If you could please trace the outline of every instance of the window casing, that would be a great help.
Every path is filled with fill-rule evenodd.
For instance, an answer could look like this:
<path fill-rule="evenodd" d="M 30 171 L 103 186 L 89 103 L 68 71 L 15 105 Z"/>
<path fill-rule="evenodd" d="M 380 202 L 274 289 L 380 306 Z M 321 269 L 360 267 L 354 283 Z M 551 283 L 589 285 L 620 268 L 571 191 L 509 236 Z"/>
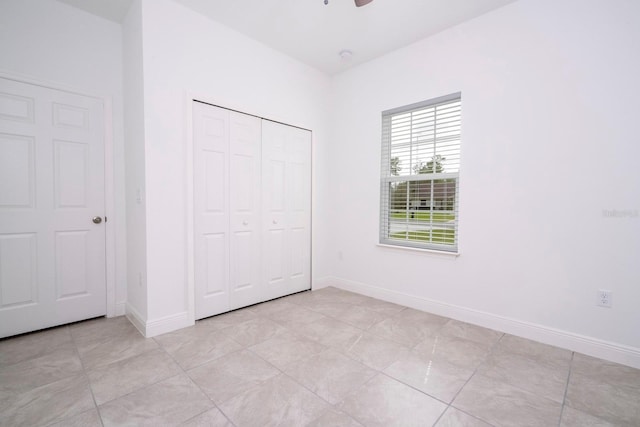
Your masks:
<path fill-rule="evenodd" d="M 461 127 L 461 93 L 455 94 L 383 112 L 382 117 L 382 153 L 381 186 L 380 243 L 450 252 L 458 252 L 458 209 Z"/>

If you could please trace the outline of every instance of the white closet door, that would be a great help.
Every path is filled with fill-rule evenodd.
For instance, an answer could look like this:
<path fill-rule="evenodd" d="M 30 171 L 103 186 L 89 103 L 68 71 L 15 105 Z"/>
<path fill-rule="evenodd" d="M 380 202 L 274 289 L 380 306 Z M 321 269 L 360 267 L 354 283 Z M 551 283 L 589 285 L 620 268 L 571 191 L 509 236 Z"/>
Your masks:
<path fill-rule="evenodd" d="M 261 284 L 261 247 L 260 242 L 261 224 L 260 220 L 261 156 L 261 118 L 230 111 L 230 187 L 230 218 L 231 240 L 230 254 L 231 266 L 230 309 L 235 309 L 263 301 L 263 290 Z"/>
<path fill-rule="evenodd" d="M 194 101 L 193 106 L 194 159 L 194 222 L 195 304 L 196 318 L 203 318 L 229 310 L 229 299 L 228 286 L 230 274 L 229 267 L 229 250 L 230 246 L 229 225 L 229 180 L 228 176 L 229 164 L 229 111 Z"/>
<path fill-rule="evenodd" d="M 263 171 L 263 273 L 267 299 L 273 298 L 304 290 L 310 289 L 311 247 L 311 132 L 290 126 L 263 120 L 262 129 Z"/>
<path fill-rule="evenodd" d="M 104 197 L 104 128 L 102 103 L 98 99 L 0 78 L 0 337 L 104 315 L 106 311 Z"/>
<path fill-rule="evenodd" d="M 261 249 L 260 240 L 261 224 L 260 220 L 261 140 L 261 127 L 259 118 L 194 101 L 193 108 L 194 156 L 194 220 L 195 306 L 197 319 L 203 318 L 262 301 L 263 291 L 260 285 Z"/>

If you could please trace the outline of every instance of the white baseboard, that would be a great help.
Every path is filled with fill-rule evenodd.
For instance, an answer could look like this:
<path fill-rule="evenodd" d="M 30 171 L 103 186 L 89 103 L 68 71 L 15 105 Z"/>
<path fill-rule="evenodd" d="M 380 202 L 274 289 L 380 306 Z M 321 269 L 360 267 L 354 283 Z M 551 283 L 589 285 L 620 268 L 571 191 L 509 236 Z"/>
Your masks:
<path fill-rule="evenodd" d="M 333 277 L 325 277 L 314 282 L 313 289 L 319 289 L 327 286 L 331 286 L 431 313 L 503 332 L 599 358 L 640 369 L 640 348 L 631 347 L 541 325 L 437 301 L 425 298 L 393 291 L 349 280 Z"/>
<path fill-rule="evenodd" d="M 141 315 L 130 305 L 126 303 L 126 315 L 129 320 L 140 332 L 144 337 L 149 338 L 166 333 L 170 332 L 190 326 L 191 326 L 195 323 L 189 320 L 188 312 L 182 312 L 156 319 L 145 321 Z"/>
<path fill-rule="evenodd" d="M 152 337 L 194 325 L 194 321 L 189 321 L 189 316 L 187 311 L 152 320 L 148 321 L 147 320 L 145 337 L 149 338 Z"/>

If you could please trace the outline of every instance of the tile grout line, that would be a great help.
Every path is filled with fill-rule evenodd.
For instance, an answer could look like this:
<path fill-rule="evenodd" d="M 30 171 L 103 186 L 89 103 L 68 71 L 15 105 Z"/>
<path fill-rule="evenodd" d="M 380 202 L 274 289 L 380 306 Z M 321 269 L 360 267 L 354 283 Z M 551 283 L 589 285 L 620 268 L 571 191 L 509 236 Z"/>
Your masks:
<path fill-rule="evenodd" d="M 190 376 L 188 373 L 168 351 L 164 347 L 164 346 L 153 337 L 152 339 L 155 341 L 158 346 L 176 365 L 181 372 L 183 374 L 188 378 L 191 383 L 195 385 L 198 390 L 208 399 L 209 399 L 214 406 L 214 408 L 218 409 L 223 416 L 234 426 L 236 426 L 227 415 L 209 396 Z M 212 409 L 208 409 L 195 415 L 189 419 L 182 421 L 184 423 L 201 415 L 211 410 Z M 205 362 L 202 364 L 189 369 L 195 369 L 207 363 L 212 362 L 221 358 L 217 358 L 210 361 Z M 227 354 L 233 354 L 242 350 L 238 350 Z M 165 379 L 159 381 L 153 384 L 158 384 L 158 383 L 167 379 L 166 377 Z"/>
<path fill-rule="evenodd" d="M 337 406 L 340 402 L 333 404 L 319 395 L 313 390 L 312 390 L 305 385 L 301 383 L 282 369 L 265 359 L 257 353 L 247 347 L 246 350 L 253 354 L 257 357 L 274 367 L 282 375 L 286 377 L 324 402 L 331 408 L 345 415 L 359 424 L 361 424 L 353 418 L 350 414 L 339 409 Z M 291 364 L 300 362 L 311 358 L 330 350 L 337 351 L 334 347 L 326 346 L 327 348 L 319 353 L 310 356 L 290 363 Z M 290 331 L 292 333 L 299 338 L 303 338 L 321 344 L 318 342 L 305 337 L 301 337 Z M 251 388 L 253 389 L 276 376 L 274 376 Z M 373 375 L 372 378 L 365 382 L 365 384 L 371 380 L 377 375 Z M 324 415 L 324 413 L 320 415 L 320 417 Z"/>
<path fill-rule="evenodd" d="M 94 405 L 96 411 L 101 424 L 104 427 L 104 422 L 102 418 L 102 415 L 100 411 L 99 406 L 96 401 L 93 389 L 87 369 L 81 356 L 74 336 L 72 332 L 70 327 L 67 325 L 66 327 L 68 330 L 74 349 L 82 368 L 83 374 L 87 380 L 87 384 L 89 388 Z"/>
<path fill-rule="evenodd" d="M 571 356 L 569 371 L 567 377 L 564 393 L 561 408 L 560 415 L 558 423 L 558 426 L 561 426 L 565 408 L 566 403 L 566 399 L 568 392 L 569 385 L 573 368 L 573 363 L 575 355 L 575 352 L 572 351 Z"/>
<path fill-rule="evenodd" d="M 380 371 L 379 374 L 383 375 L 389 379 L 395 382 L 397 382 L 405 386 L 426 396 L 432 399 L 442 403 L 447 407 L 443 413 L 445 412 L 449 405 L 447 402 L 437 397 L 433 396 L 430 394 L 418 389 L 411 385 L 406 383 L 403 381 L 393 377 L 383 371 Z"/>
<path fill-rule="evenodd" d="M 123 395 L 113 398 L 98 405 L 94 397 L 94 401 L 96 404 L 96 408 L 100 416 L 101 421 L 102 423 L 102 417 L 99 410 L 100 406 L 103 406 L 112 402 L 128 396 L 139 391 L 143 390 L 158 384 L 159 383 L 175 377 L 181 374 L 179 373 L 158 380 L 154 382 L 134 389 L 130 391 Z M 159 349 L 151 349 L 139 354 L 133 355 L 125 359 L 123 359 L 107 364 L 96 367 L 97 368 L 103 368 L 113 364 L 119 363 L 126 360 L 138 357 L 157 350 Z M 182 368 L 176 363 L 176 364 L 180 370 Z M 166 351 L 160 346 L 159 346 L 162 351 Z M 153 339 L 152 337 L 147 339 Z M 91 384 L 89 381 L 90 386 L 91 388 Z"/>
<path fill-rule="evenodd" d="M 210 411 L 215 408 L 226 418 L 228 422 L 235 426 L 237 425 L 232 422 L 228 416 L 207 394 L 187 373 L 183 371 L 183 372 L 188 379 L 214 406 L 213 408 L 210 408 L 203 411 L 186 420 L 181 422 L 184 423 L 193 419 Z"/>
<path fill-rule="evenodd" d="M 452 405 L 454 401 L 455 401 L 462 391 L 475 376 L 480 368 L 488 359 L 492 355 L 499 344 L 506 335 L 506 333 L 502 333 L 499 338 L 490 348 L 483 359 L 480 361 L 469 378 L 467 380 L 454 396 L 451 400 L 447 409 L 452 407 L 457 410 L 464 412 L 464 413 L 482 421 L 488 424 L 493 425 L 487 421 L 458 408 Z"/>

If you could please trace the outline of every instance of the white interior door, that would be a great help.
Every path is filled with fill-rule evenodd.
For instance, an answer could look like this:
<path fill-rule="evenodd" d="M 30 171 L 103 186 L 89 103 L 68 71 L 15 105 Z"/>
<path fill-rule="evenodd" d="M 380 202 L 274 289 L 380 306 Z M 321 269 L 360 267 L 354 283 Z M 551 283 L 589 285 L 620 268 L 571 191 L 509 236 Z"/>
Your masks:
<path fill-rule="evenodd" d="M 198 102 L 193 102 L 194 159 L 194 229 L 195 233 L 194 244 L 195 306 L 197 319 L 203 318 L 262 301 L 260 235 L 261 128 L 259 118 Z"/>
<path fill-rule="evenodd" d="M 0 77 L 0 337 L 8 336 L 107 314 L 106 305 L 104 195 L 104 130 L 102 102 L 97 99 L 6 79 Z M 101 223 L 93 223 L 93 217 L 100 217 Z"/>
<path fill-rule="evenodd" d="M 263 275 L 268 299 L 274 298 L 311 288 L 310 272 L 311 268 L 311 132 L 301 129 L 269 121 L 263 120 L 262 128 L 263 172 Z"/>
<path fill-rule="evenodd" d="M 261 279 L 261 242 L 260 238 L 261 228 L 260 216 L 261 202 L 261 118 L 230 111 L 229 141 L 230 147 L 230 213 L 231 245 L 230 249 L 231 269 L 230 309 L 235 309 L 263 301 L 263 288 L 260 283 Z"/>
<path fill-rule="evenodd" d="M 221 313 L 229 310 L 229 297 L 228 286 L 230 278 L 229 257 L 230 242 L 229 231 L 229 120 L 229 111 L 198 102 L 193 102 L 194 182 L 194 269 L 195 291 L 195 314 L 198 319 Z"/>

